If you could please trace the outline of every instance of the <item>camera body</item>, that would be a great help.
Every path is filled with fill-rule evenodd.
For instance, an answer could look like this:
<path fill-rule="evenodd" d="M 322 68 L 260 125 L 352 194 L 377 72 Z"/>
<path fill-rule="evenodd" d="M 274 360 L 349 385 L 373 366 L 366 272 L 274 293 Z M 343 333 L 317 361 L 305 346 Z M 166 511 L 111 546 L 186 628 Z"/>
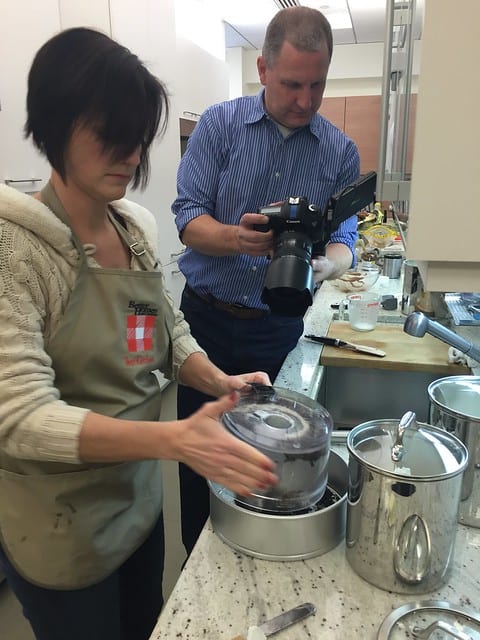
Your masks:
<path fill-rule="evenodd" d="M 280 204 L 259 208 L 257 212 L 268 217 L 267 224 L 254 226 L 257 231 L 273 230 L 274 240 L 274 251 L 265 278 L 262 294 L 262 301 L 276 314 L 294 317 L 303 316 L 308 308 L 312 304 L 315 287 L 311 262 L 313 255 L 323 255 L 331 234 L 345 220 L 358 212 L 361 208 L 375 200 L 376 172 L 370 172 L 329 199 L 327 205 L 323 211 L 304 197 L 290 197 Z"/>
<path fill-rule="evenodd" d="M 324 218 L 323 213 L 318 207 L 313 204 L 309 204 L 308 200 L 304 197 L 289 197 L 287 200 L 279 205 L 268 206 L 258 209 L 258 213 L 266 216 L 270 219 L 267 225 L 256 225 L 256 229 L 264 231 L 272 229 L 275 236 L 279 236 L 282 232 L 291 232 L 293 231 L 306 234 L 313 243 L 321 241 L 324 229 Z"/>

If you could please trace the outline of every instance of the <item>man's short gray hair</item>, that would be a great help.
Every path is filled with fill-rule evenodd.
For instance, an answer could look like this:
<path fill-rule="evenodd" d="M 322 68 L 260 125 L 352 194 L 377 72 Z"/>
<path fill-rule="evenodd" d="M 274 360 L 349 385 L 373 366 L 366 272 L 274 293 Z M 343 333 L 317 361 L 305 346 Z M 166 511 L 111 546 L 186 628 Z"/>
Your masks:
<path fill-rule="evenodd" d="M 268 25 L 262 52 L 267 67 L 273 66 L 284 42 L 288 41 L 297 50 L 310 52 L 319 51 L 325 43 L 331 60 L 333 45 L 333 40 L 331 27 L 328 21 L 320 11 L 307 7 L 293 7 L 279 10 Z"/>

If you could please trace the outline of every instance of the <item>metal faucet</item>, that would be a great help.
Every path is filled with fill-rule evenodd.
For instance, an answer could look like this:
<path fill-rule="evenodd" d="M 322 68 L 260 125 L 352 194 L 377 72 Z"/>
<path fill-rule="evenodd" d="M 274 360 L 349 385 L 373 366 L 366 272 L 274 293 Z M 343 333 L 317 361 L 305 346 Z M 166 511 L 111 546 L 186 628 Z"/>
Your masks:
<path fill-rule="evenodd" d="M 422 312 L 414 312 L 407 316 L 404 325 L 404 332 L 415 337 L 422 337 L 428 333 L 467 355 L 472 359 L 480 363 L 480 347 L 465 339 L 460 336 L 453 331 L 445 327 L 439 323 L 428 318 Z"/>

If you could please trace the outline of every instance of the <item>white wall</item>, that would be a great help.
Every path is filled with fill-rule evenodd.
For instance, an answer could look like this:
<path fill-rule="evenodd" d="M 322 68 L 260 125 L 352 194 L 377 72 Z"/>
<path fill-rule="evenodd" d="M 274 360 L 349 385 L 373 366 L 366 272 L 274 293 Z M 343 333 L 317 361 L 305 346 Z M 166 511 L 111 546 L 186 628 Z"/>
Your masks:
<path fill-rule="evenodd" d="M 175 65 L 177 70 L 175 84 L 177 111 L 179 117 L 186 117 L 183 112 L 187 111 L 200 114 L 211 104 L 228 99 L 229 95 L 229 87 L 228 66 L 226 62 L 211 55 L 192 42 L 178 34 L 176 41 L 176 58 Z"/>
<path fill-rule="evenodd" d="M 223 22 L 219 15 L 201 0 L 174 0 L 175 10 L 175 61 L 169 61 L 176 71 L 176 100 L 179 116 L 183 117 L 185 111 L 200 114 L 211 104 L 229 99 L 229 70 L 225 58 L 225 32 Z"/>
<path fill-rule="evenodd" d="M 335 45 L 325 93 L 325 97 L 352 95 L 380 95 L 382 87 L 383 61 L 383 43 L 370 43 L 351 45 Z M 242 95 L 237 91 L 242 90 L 244 95 L 253 95 L 261 89 L 256 66 L 256 61 L 261 52 L 257 50 L 243 50 L 241 54 L 241 67 L 238 62 L 240 55 L 231 53 L 227 60 L 229 64 L 231 77 L 230 89 L 238 92 L 234 95 Z M 421 51 L 421 41 L 415 41 L 414 48 L 412 89 L 416 92 L 416 87 Z"/>
<path fill-rule="evenodd" d="M 175 50 L 175 17 L 173 0 L 164 0 L 160 3 L 147 0 L 109 0 L 112 33 L 112 37 L 129 48 L 144 62 L 151 72 L 164 82 L 171 96 L 171 109 L 168 128 L 163 138 L 154 142 L 150 153 L 151 173 L 149 184 L 145 190 L 129 191 L 128 197 L 150 209 L 156 217 L 158 225 L 158 236 L 159 256 L 162 263 L 168 262 L 171 252 L 176 250 L 180 245 L 170 207 L 176 195 L 176 173 L 180 155 L 180 139 L 176 100 L 176 75 L 171 52 Z"/>

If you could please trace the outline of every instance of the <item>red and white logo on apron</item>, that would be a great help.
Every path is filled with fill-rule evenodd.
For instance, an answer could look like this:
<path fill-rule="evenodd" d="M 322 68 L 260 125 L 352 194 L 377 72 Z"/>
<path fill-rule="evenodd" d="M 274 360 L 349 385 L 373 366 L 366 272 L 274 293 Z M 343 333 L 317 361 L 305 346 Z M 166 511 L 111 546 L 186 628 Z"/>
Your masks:
<path fill-rule="evenodd" d="M 150 315 L 128 315 L 126 319 L 127 321 L 127 345 L 129 353 L 135 353 L 139 352 L 152 351 L 153 347 L 153 338 L 156 316 Z"/>

